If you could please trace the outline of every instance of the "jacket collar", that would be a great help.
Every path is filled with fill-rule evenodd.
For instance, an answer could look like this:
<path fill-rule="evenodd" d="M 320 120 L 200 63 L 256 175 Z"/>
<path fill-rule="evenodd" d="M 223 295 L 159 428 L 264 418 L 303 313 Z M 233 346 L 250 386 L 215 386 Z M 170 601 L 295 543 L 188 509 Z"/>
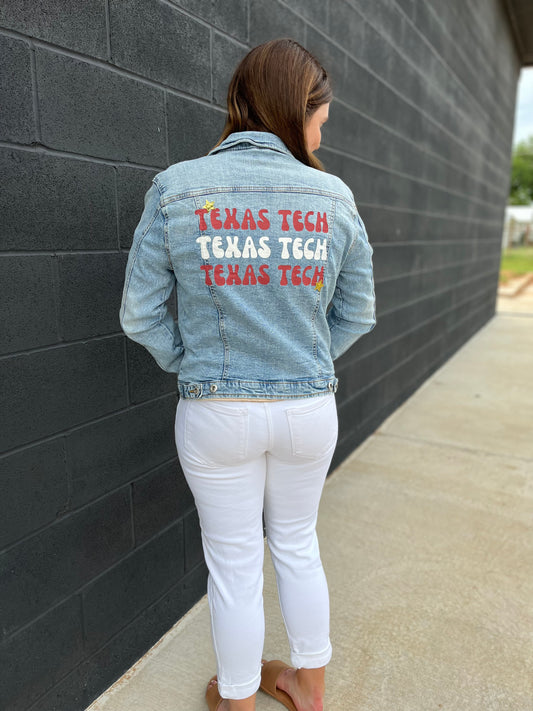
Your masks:
<path fill-rule="evenodd" d="M 271 149 L 290 155 L 292 154 L 282 140 L 276 135 L 270 132 L 254 131 L 244 131 L 240 132 L 232 132 L 222 143 L 211 150 L 208 155 L 212 155 L 220 151 L 241 146 L 243 149 L 247 144 L 255 147 Z"/>

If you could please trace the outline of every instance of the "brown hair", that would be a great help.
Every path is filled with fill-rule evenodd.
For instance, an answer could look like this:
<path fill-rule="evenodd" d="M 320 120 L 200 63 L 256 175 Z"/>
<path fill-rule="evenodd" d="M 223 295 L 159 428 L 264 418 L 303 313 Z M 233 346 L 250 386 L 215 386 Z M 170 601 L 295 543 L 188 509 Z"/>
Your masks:
<path fill-rule="evenodd" d="M 293 39 L 285 38 L 270 41 L 253 48 L 239 63 L 230 82 L 227 99 L 228 114 L 223 132 L 216 147 L 233 132 L 246 131 L 264 131 L 276 134 L 298 160 L 311 167 L 324 170 L 322 163 L 307 149 L 304 130 L 306 120 L 322 105 L 331 101 L 332 91 L 327 73 L 314 56 Z"/>

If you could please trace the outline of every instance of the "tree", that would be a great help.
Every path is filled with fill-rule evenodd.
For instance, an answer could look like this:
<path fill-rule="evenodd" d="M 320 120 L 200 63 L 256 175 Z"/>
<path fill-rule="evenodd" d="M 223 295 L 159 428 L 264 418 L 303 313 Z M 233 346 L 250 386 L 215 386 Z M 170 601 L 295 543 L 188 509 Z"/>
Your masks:
<path fill-rule="evenodd" d="M 533 201 L 533 135 L 527 139 L 518 143 L 513 150 L 512 158 L 511 177 L 509 204 L 516 205 L 530 205 Z"/>

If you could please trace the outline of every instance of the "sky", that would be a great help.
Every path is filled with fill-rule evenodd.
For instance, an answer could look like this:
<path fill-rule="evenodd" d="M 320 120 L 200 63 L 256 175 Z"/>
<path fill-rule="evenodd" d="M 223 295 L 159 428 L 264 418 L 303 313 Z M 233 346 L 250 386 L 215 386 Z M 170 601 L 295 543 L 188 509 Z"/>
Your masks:
<path fill-rule="evenodd" d="M 515 114 L 515 120 L 513 138 L 513 147 L 519 142 L 533 135 L 533 67 L 522 68 L 518 82 L 517 99 Z"/>

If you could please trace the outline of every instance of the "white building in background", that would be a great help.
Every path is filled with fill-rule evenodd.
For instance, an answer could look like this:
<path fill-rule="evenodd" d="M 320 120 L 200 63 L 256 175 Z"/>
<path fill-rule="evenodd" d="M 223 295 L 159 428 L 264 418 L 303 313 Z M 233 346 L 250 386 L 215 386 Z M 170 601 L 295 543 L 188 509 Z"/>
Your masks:
<path fill-rule="evenodd" d="M 533 202 L 530 206 L 520 205 L 510 205 L 506 206 L 502 245 L 502 249 L 514 246 L 533 245 Z"/>

